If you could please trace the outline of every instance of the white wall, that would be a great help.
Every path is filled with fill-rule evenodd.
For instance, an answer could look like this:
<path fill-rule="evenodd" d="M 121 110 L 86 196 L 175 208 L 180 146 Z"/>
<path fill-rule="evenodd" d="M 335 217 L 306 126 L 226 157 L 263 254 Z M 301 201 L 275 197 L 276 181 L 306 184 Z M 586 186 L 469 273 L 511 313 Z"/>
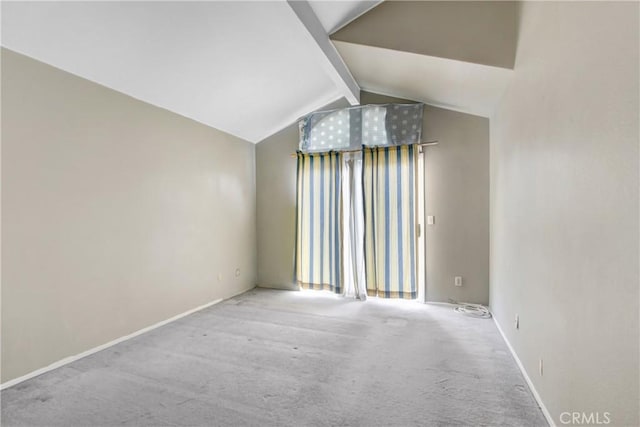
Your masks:
<path fill-rule="evenodd" d="M 518 51 L 513 80 L 491 121 L 491 308 L 557 424 L 563 412 L 599 413 L 601 422 L 608 411 L 613 426 L 639 425 L 638 291 L 639 231 L 638 143 L 639 85 L 638 3 L 590 2 L 527 2 L 522 5 Z M 544 360 L 544 375 L 538 375 L 539 357 Z M 514 315 L 520 315 L 520 330 L 514 330 Z"/>
<path fill-rule="evenodd" d="M 488 119 L 425 105 L 423 132 L 423 140 L 440 140 L 440 145 L 426 149 L 427 214 L 436 216 L 436 225 L 425 227 L 427 246 L 427 299 L 431 301 L 446 301 L 451 298 L 461 301 L 487 303 L 489 296 L 489 123 Z M 258 284 L 262 286 L 293 289 L 293 256 L 295 233 L 295 187 L 296 159 L 289 156 L 298 148 L 298 127 L 294 125 L 258 144 L 256 148 L 258 248 Z M 405 102 L 409 101 L 363 92 L 360 99 L 363 104 L 372 103 Z M 460 288 L 453 286 L 456 274 L 464 277 L 464 286 Z"/>
<path fill-rule="evenodd" d="M 2 379 L 6 381 L 219 298 L 229 297 L 254 286 L 256 278 L 254 145 L 7 50 L 2 50 Z"/>

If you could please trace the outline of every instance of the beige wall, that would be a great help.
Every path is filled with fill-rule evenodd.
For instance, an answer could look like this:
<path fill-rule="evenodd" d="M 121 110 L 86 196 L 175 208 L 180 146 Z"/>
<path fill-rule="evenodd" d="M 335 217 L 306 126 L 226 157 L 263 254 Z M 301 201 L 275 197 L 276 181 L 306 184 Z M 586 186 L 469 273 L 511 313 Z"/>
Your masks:
<path fill-rule="evenodd" d="M 427 300 L 447 302 L 450 298 L 457 301 L 488 304 L 489 298 L 489 121 L 485 118 L 434 107 L 426 106 L 423 141 L 438 140 L 440 145 L 426 148 L 425 169 L 426 188 L 425 201 L 426 215 L 435 215 L 435 225 L 425 225 L 426 250 Z M 454 287 L 454 276 L 463 276 L 463 287 Z"/>
<path fill-rule="evenodd" d="M 257 282 L 259 286 L 288 289 L 293 289 L 293 270 L 295 235 L 296 175 L 296 159 L 289 156 L 296 151 L 298 142 L 298 125 L 292 125 L 256 145 L 257 229 L 258 257 L 257 262 Z"/>
<path fill-rule="evenodd" d="M 431 301 L 446 301 L 451 298 L 461 301 L 488 303 L 489 290 L 489 123 L 487 119 L 433 107 L 425 106 L 424 128 L 424 140 L 440 140 L 440 146 L 428 148 L 426 157 L 427 213 L 436 216 L 436 225 L 426 226 L 427 252 L 427 299 Z M 258 285 L 292 289 L 294 235 L 295 225 L 295 183 L 296 163 L 289 155 L 296 150 L 298 142 L 298 126 L 292 126 L 256 145 L 258 249 Z M 360 99 L 363 104 L 407 101 L 363 92 Z M 453 286 L 456 274 L 464 277 L 464 286 L 460 288 Z"/>
<path fill-rule="evenodd" d="M 513 80 L 491 122 L 491 308 L 557 424 L 563 411 L 598 413 L 609 412 L 612 425 L 623 426 L 639 425 L 638 290 L 639 233 L 638 140 L 639 88 L 638 77 L 638 3 L 587 2 L 549 3 L 532 2 L 522 5 L 518 53 Z M 539 357 L 544 363 L 543 377 L 538 374 Z M 520 315 L 520 330 L 515 330 L 514 317 Z"/>
<path fill-rule="evenodd" d="M 253 287 L 256 282 L 254 145 L 17 54 L 2 49 L 2 382 L 7 381 L 216 299 L 228 297 Z"/>
<path fill-rule="evenodd" d="M 332 35 L 331 39 L 347 42 L 475 63 L 513 69 L 517 39 L 517 15 L 519 2 L 505 1 L 431 1 L 385 1 Z"/>

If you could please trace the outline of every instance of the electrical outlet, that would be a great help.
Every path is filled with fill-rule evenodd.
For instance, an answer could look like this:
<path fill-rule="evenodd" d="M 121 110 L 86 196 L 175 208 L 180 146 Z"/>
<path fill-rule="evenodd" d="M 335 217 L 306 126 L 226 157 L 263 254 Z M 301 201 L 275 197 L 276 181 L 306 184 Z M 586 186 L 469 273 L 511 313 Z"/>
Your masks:
<path fill-rule="evenodd" d="M 240 276 L 240 270 L 238 267 L 235 271 L 235 276 L 238 277 Z"/>
<path fill-rule="evenodd" d="M 217 276 L 217 279 L 219 282 L 222 281 L 223 276 L 221 276 L 223 275 L 219 273 Z"/>
<path fill-rule="evenodd" d="M 517 330 L 519 329 L 519 316 L 517 313 L 515 316 L 515 325 L 514 325 Z"/>
<path fill-rule="evenodd" d="M 539 372 L 540 376 L 543 376 L 543 371 L 544 373 L 543 366 L 543 360 L 541 357 L 539 360 Z"/>
<path fill-rule="evenodd" d="M 462 285 L 462 276 L 455 276 L 454 281 L 455 286 L 457 287 L 461 287 Z"/>

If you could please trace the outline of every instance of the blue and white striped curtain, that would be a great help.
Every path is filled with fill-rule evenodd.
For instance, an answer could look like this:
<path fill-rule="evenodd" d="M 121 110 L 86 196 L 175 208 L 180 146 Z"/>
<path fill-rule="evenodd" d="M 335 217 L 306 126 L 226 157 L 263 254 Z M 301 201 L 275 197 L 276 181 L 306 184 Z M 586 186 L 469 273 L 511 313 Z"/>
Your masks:
<path fill-rule="evenodd" d="M 342 154 L 335 152 L 312 154 L 297 153 L 297 197 L 295 266 L 294 279 L 302 288 L 320 290 L 324 289 L 342 293 L 342 232 L 341 180 Z"/>
<path fill-rule="evenodd" d="M 417 145 L 404 145 L 392 147 L 365 148 L 363 174 L 365 229 L 365 258 L 367 291 L 368 295 L 389 298 L 400 298 L 413 299 L 417 296 L 416 273 L 416 232 L 415 223 L 417 203 L 415 201 L 416 187 Z"/>

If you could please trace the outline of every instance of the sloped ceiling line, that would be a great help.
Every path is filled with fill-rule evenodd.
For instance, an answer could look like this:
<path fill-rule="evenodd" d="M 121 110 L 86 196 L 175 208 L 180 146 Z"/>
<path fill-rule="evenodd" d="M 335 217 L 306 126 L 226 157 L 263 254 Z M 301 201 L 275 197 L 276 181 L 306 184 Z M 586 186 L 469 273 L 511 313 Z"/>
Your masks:
<path fill-rule="evenodd" d="M 479 116 L 490 117 L 513 74 L 518 32 L 518 3 L 510 1 L 499 2 L 483 1 L 431 1 L 427 2 L 389 1 L 381 4 L 331 35 L 331 39 L 362 89 L 372 92 L 419 101 L 428 104 Z"/>
<path fill-rule="evenodd" d="M 351 105 L 359 105 L 360 88 L 342 59 L 340 55 L 330 40 L 328 34 L 309 3 L 303 0 L 287 0 L 287 2 L 304 27 L 315 44 L 315 48 L 311 48 L 316 54 L 318 62 L 321 64 L 342 94 L 347 99 Z"/>
<path fill-rule="evenodd" d="M 288 0 L 269 2 L 0 2 L 2 46 L 99 84 L 255 143 L 259 142 L 328 102 L 345 98 L 353 105 L 359 103 L 360 88 L 483 116 L 489 116 L 512 74 L 509 65 L 517 43 L 516 6 L 511 2 L 386 2 L 359 0 L 325 1 L 321 0 L 297 1 Z M 327 34 L 344 26 L 331 39 Z"/>
<path fill-rule="evenodd" d="M 1 41 L 3 47 L 158 107 L 165 109 L 251 142 L 256 143 L 327 102 L 346 97 L 353 103 L 358 103 L 359 88 L 329 39 L 323 20 L 329 25 L 346 20 L 359 10 L 359 1 L 336 2 L 336 6 L 321 4 L 318 10 L 331 10 L 331 16 L 308 16 L 303 23 L 286 1 L 243 1 L 155 2 L 1 2 Z M 301 7 L 311 9 L 306 1 Z"/>

